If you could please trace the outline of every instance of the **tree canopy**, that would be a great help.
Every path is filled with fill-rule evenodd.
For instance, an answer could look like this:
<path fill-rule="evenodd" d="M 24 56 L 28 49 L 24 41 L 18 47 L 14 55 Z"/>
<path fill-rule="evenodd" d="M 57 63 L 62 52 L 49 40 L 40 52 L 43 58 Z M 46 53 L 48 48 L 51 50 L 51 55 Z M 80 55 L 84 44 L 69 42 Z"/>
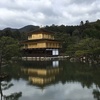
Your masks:
<path fill-rule="evenodd" d="M 62 42 L 62 46 L 61 53 L 65 54 L 65 53 L 69 55 L 79 55 L 81 56 L 85 54 L 92 54 L 96 55 L 96 54 L 100 55 L 99 49 L 100 45 L 98 44 L 100 41 L 100 20 L 98 19 L 97 21 L 93 22 L 89 22 L 89 20 L 84 21 L 86 22 L 80 21 L 79 25 L 74 26 L 60 25 L 59 26 L 57 25 L 52 24 L 51 26 L 45 26 L 44 28 L 48 30 L 48 31 L 52 31 L 56 34 L 54 34 L 56 39 L 61 40 Z M 36 29 L 40 27 L 36 26 L 27 26 L 20 29 L 15 29 L 7 28 L 3 30 L 0 31 L 0 36 L 3 37 L 1 36 L 6 36 L 19 40 L 17 41 L 22 41 L 27 39 L 28 32 L 31 31 L 35 30 Z M 91 45 L 91 47 L 87 46 L 87 44 Z M 8 57 L 7 55 L 6 59 Z M 93 47 L 94 49 L 91 48 Z"/>
<path fill-rule="evenodd" d="M 10 37 L 6 37 L 4 36 L 0 38 L 0 68 L 2 63 L 3 62 L 7 62 L 13 58 L 11 57 L 17 57 L 19 54 L 19 50 L 20 50 L 18 41 Z"/>

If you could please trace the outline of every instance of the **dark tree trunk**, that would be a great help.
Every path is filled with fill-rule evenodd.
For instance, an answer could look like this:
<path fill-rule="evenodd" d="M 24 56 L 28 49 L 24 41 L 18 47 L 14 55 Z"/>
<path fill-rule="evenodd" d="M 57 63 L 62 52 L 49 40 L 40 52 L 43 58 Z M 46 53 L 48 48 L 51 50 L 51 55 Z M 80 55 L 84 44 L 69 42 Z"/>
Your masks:
<path fill-rule="evenodd" d="M 2 60 L 2 56 L 0 54 L 0 75 L 2 71 L 1 72 Z"/>
<path fill-rule="evenodd" d="M 0 88 L 1 100 L 2 100 L 3 95 L 1 87 L 1 81 L 0 84 Z"/>

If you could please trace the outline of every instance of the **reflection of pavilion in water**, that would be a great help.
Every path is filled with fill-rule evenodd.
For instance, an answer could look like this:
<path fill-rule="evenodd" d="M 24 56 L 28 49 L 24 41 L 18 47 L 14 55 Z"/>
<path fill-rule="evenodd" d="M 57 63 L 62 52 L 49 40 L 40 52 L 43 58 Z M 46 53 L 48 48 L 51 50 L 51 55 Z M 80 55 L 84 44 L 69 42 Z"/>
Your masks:
<path fill-rule="evenodd" d="M 54 83 L 57 81 L 61 71 L 63 70 L 61 69 L 63 68 L 59 67 L 59 61 L 53 61 L 51 62 L 37 62 L 33 63 L 32 65 L 34 65 L 31 67 L 26 67 L 22 68 L 22 71 L 25 72 L 23 73 L 28 75 L 28 79 L 30 83 L 31 84 L 36 85 L 41 87 L 44 86 Z M 35 65 L 37 64 L 35 63 L 37 63 L 38 66 L 37 67 L 33 67 Z M 44 68 L 43 66 L 44 64 Z"/>

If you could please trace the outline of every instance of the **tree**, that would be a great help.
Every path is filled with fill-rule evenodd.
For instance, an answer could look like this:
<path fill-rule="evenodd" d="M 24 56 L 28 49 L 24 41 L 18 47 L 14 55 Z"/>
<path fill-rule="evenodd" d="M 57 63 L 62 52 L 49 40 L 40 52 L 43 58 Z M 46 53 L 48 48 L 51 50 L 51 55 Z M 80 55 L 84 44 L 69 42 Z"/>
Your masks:
<path fill-rule="evenodd" d="M 100 40 L 98 39 L 91 38 L 87 38 L 82 40 L 78 43 L 77 43 L 75 47 L 77 48 L 75 52 L 75 55 L 78 56 L 85 56 L 91 59 L 93 59 L 99 61 L 100 49 Z"/>
<path fill-rule="evenodd" d="M 17 57 L 19 54 L 19 50 L 20 50 L 18 41 L 13 39 L 14 38 L 8 37 L 4 37 L 4 36 L 0 38 L 0 71 L 1 73 L 1 68 L 3 61 L 4 63 L 7 62 L 13 58 L 11 57 Z"/>
<path fill-rule="evenodd" d="M 5 36 L 12 37 L 13 32 L 12 32 L 10 28 L 7 28 L 3 30 L 3 34 L 1 35 Z"/>
<path fill-rule="evenodd" d="M 96 30 L 98 29 L 92 28 L 86 28 L 83 32 L 84 36 L 86 37 L 90 37 L 100 39 L 100 31 Z"/>
<path fill-rule="evenodd" d="M 21 34 L 19 30 L 15 30 L 12 35 L 12 39 L 13 38 L 20 40 L 21 40 Z"/>
<path fill-rule="evenodd" d="M 84 24 L 84 22 L 82 20 L 80 23 L 80 26 L 83 26 Z"/>
<path fill-rule="evenodd" d="M 66 51 L 67 54 L 71 56 L 74 55 L 72 56 L 78 57 L 79 57 L 79 58 L 84 56 L 91 59 L 93 62 L 95 59 L 98 63 L 100 59 L 100 40 L 99 39 L 91 38 L 84 38 L 86 39 L 82 39 L 78 42 L 77 42 L 74 44 L 69 45 Z"/>
<path fill-rule="evenodd" d="M 89 20 L 86 20 L 85 25 L 89 25 Z"/>

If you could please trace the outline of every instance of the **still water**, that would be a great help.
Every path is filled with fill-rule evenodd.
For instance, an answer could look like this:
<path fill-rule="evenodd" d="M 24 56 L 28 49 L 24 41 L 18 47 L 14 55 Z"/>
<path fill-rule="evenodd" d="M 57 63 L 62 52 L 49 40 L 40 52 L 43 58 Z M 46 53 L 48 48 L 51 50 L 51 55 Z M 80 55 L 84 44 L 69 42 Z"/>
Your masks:
<path fill-rule="evenodd" d="M 21 64 L 11 65 L 8 66 L 3 68 L 2 70 L 5 70 L 10 75 L 8 79 L 7 80 L 2 82 L 2 84 L 6 84 L 7 85 L 2 85 L 2 90 L 4 97 L 9 98 L 11 98 L 8 100 L 100 100 L 100 66 L 98 65 L 91 65 L 84 63 L 79 63 L 64 61 L 46 61 L 48 62 L 42 61 L 38 61 L 36 62 L 22 62 Z M 9 88 L 6 87 L 8 86 Z"/>

